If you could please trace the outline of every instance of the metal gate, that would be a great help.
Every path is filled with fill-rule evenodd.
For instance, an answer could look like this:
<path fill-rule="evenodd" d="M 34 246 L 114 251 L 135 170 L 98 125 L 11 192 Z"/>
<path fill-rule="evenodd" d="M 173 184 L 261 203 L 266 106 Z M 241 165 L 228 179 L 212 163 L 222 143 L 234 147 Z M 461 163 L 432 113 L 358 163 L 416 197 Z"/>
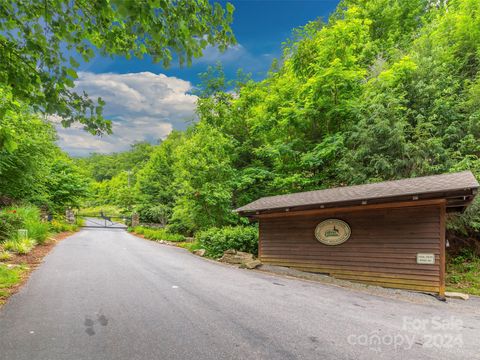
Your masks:
<path fill-rule="evenodd" d="M 131 217 L 124 215 L 109 215 L 101 212 L 96 214 L 90 213 L 77 213 L 76 216 L 80 223 L 82 227 L 89 228 L 111 228 L 126 229 L 131 223 Z"/>

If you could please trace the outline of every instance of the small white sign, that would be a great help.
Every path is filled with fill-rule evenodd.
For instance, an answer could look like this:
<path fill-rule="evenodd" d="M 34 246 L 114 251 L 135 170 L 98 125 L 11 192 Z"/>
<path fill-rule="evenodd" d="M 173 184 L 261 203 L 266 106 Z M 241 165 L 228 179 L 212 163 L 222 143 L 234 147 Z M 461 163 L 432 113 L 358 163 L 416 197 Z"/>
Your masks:
<path fill-rule="evenodd" d="M 417 263 L 420 264 L 435 264 L 435 256 L 434 254 L 426 253 L 417 253 Z"/>

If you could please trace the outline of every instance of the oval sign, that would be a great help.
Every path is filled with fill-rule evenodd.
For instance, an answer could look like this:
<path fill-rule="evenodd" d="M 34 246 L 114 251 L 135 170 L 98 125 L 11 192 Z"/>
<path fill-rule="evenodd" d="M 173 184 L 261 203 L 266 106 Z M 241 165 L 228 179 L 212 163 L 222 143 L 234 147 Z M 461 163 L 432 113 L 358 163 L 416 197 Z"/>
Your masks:
<path fill-rule="evenodd" d="M 328 219 L 318 224 L 315 230 L 315 236 L 319 242 L 328 245 L 338 245 L 348 240 L 351 234 L 351 230 L 349 225 L 345 222 L 341 220 L 337 219 Z"/>

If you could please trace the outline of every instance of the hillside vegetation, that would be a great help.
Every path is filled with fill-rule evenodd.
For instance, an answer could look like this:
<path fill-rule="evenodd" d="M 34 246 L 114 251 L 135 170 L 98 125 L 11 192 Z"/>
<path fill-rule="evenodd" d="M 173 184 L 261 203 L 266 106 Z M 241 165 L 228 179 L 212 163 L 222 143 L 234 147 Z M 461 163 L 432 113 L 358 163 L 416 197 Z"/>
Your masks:
<path fill-rule="evenodd" d="M 386 0 L 367 1 L 344 0 L 327 22 L 316 21 L 294 31 L 293 36 L 283 44 L 283 57 L 273 63 L 266 79 L 256 83 L 240 72 L 238 79 L 231 81 L 225 79 L 220 63 L 202 75 L 203 82 L 199 87 L 198 120 L 184 132 L 174 131 L 157 146 L 137 145 L 127 154 L 105 156 L 95 155 L 82 161 L 95 181 L 96 205 L 110 203 L 136 209 L 144 221 L 164 223 L 173 231 L 190 234 L 213 227 L 236 225 L 244 222 L 231 210 L 263 196 L 471 169 L 480 176 L 480 76 L 480 2 L 473 0 L 435 2 L 423 0 L 396 1 Z M 462 218 L 450 221 L 450 226 L 460 238 L 474 238 L 479 227 L 478 204 Z M 98 171 L 99 160 L 113 156 L 133 159 L 113 168 L 103 167 Z"/>

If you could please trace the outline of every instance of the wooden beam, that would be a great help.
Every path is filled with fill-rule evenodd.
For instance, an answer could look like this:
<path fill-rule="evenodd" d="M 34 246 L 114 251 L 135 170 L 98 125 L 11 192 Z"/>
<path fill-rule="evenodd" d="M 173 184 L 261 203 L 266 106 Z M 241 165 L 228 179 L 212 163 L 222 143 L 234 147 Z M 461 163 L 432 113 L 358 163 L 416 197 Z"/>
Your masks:
<path fill-rule="evenodd" d="M 262 252 L 262 242 L 261 238 L 262 234 L 261 228 L 262 226 L 261 222 L 259 222 L 258 227 L 258 251 L 257 258 L 261 260 Z"/>
<path fill-rule="evenodd" d="M 440 266 L 440 278 L 439 297 L 443 299 L 445 298 L 445 284 L 446 262 L 446 254 L 445 256 L 446 248 L 446 205 L 442 204 L 440 207 Z"/>
<path fill-rule="evenodd" d="M 432 200 L 428 200 L 408 201 L 391 203 L 359 205 L 355 206 L 319 209 L 315 209 L 298 211 L 287 211 L 256 214 L 248 215 L 254 218 L 262 219 L 267 218 L 289 217 L 296 216 L 312 216 L 336 213 L 352 212 L 361 211 L 383 209 L 387 209 L 407 207 L 415 207 L 436 205 L 446 207 L 446 199 L 434 199 Z"/>

